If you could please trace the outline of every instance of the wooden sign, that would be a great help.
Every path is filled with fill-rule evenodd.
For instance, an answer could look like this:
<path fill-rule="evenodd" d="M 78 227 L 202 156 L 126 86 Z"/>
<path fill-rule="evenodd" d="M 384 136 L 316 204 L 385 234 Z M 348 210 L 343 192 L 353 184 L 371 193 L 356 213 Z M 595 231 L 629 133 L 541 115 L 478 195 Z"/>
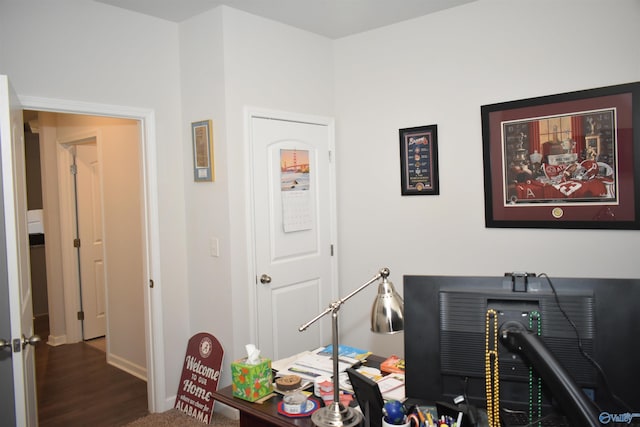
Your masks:
<path fill-rule="evenodd" d="M 212 417 L 214 401 L 212 397 L 213 392 L 217 390 L 224 351 L 218 340 L 213 336 L 207 333 L 198 333 L 189 340 L 175 404 L 175 408 L 192 417 L 206 424 L 210 423 Z"/>

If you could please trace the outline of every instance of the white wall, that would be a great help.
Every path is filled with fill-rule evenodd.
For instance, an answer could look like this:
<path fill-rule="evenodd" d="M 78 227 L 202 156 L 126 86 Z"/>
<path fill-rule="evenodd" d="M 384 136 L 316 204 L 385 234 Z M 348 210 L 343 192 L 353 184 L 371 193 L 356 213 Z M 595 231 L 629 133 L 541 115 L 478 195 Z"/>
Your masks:
<path fill-rule="evenodd" d="M 41 141 L 47 145 L 57 145 L 57 140 L 65 140 L 92 132 L 98 135 L 102 174 L 102 192 L 103 222 L 105 241 L 105 261 L 107 316 L 107 360 L 115 365 L 146 379 L 146 363 L 144 317 L 144 273 L 141 189 L 140 150 L 138 121 L 65 114 L 58 114 L 56 122 L 56 139 Z"/>
<path fill-rule="evenodd" d="M 247 210 L 249 206 L 246 164 L 250 164 L 246 150 L 245 107 L 250 106 L 266 109 L 321 116 L 333 116 L 332 45 L 328 39 L 229 8 L 224 8 L 225 71 L 226 81 L 227 139 L 230 149 L 227 159 L 229 165 L 230 199 L 231 235 L 232 239 L 231 252 L 234 314 L 233 319 L 234 355 L 246 355 L 245 344 L 256 341 L 256 332 L 248 320 L 254 320 L 255 307 L 249 293 L 250 286 L 255 286 L 255 277 L 250 276 L 248 259 L 251 254 L 247 233 L 248 225 Z"/>
<path fill-rule="evenodd" d="M 188 203 L 190 302 L 192 331 L 207 330 L 218 337 L 226 351 L 225 370 L 230 361 L 243 356 L 246 344 L 254 342 L 256 337 L 251 322 L 254 318 L 254 301 L 250 299 L 250 288 L 255 285 L 255 278 L 250 276 L 248 222 L 247 211 L 249 207 L 247 175 L 248 155 L 245 150 L 245 107 L 250 106 L 273 110 L 323 116 L 333 116 L 333 77 L 332 44 L 328 39 L 230 8 L 221 7 L 181 23 L 182 87 L 185 122 L 213 118 L 216 183 L 193 183 L 190 136 L 185 128 L 185 174 L 188 178 L 185 186 Z M 219 237 L 220 258 L 209 257 L 209 239 Z M 222 384 L 230 383 L 229 373 L 223 371 Z"/>
<path fill-rule="evenodd" d="M 165 395 L 175 395 L 187 341 L 190 335 L 187 290 L 187 259 L 184 192 L 183 135 L 181 123 L 178 36 L 178 28 L 176 24 L 94 2 L 67 0 L 52 2 L 3 0 L 0 4 L 0 73 L 8 75 L 19 96 L 92 103 L 153 110 L 155 117 L 155 147 L 157 168 L 159 247 L 160 258 L 154 266 L 160 273 L 160 277 L 153 277 L 156 287 L 162 294 L 163 302 L 166 378 Z"/>
<path fill-rule="evenodd" d="M 640 277 L 637 254 L 640 243 L 640 231 L 509 229 L 489 229 L 484 227 L 484 196 L 480 105 L 636 81 L 640 78 L 640 26 L 640 3 L 633 0 L 617 1 L 614 8 L 609 1 L 508 1 L 482 0 L 375 31 L 338 40 L 335 44 L 337 141 L 339 196 L 340 272 L 342 288 L 352 287 L 374 274 L 377 268 L 387 265 L 397 288 L 401 291 L 403 274 L 500 275 L 509 271 L 545 272 L 553 276 Z M 399 128 L 438 124 L 440 195 L 403 197 L 400 192 Z M 345 307 L 342 316 L 342 340 L 383 354 L 402 353 L 402 337 L 375 337 L 367 331 L 368 309 L 374 290 L 370 290 L 371 297 L 359 297 L 360 307 Z M 367 161 L 353 162 L 365 153 Z"/>
<path fill-rule="evenodd" d="M 41 174 L 43 194 L 44 226 L 46 233 L 46 243 L 45 247 L 49 318 L 49 336 L 46 341 L 52 345 L 57 345 L 67 341 L 66 337 L 67 331 L 66 325 L 64 295 L 64 284 L 62 264 L 62 248 L 60 224 L 60 212 L 57 159 L 57 149 L 56 144 L 48 144 L 44 141 L 55 141 L 57 137 L 56 120 L 56 114 L 48 113 L 40 113 L 38 117 L 40 127 Z"/>
<path fill-rule="evenodd" d="M 229 364 L 231 360 L 234 339 L 231 324 L 232 313 L 230 267 L 231 263 L 230 252 L 229 182 L 227 157 L 228 147 L 225 136 L 226 128 L 224 58 L 222 22 L 222 10 L 217 8 L 186 21 L 180 24 L 181 84 L 184 123 L 182 124 L 185 189 L 187 209 L 187 227 L 190 323 L 192 333 L 205 332 L 211 333 L 220 341 L 227 356 L 223 359 L 222 382 L 230 382 Z M 193 170 L 194 166 L 190 123 L 203 120 L 213 120 L 213 161 L 215 182 L 194 182 Z M 212 240 L 217 240 L 219 253 L 217 257 L 211 255 Z"/>

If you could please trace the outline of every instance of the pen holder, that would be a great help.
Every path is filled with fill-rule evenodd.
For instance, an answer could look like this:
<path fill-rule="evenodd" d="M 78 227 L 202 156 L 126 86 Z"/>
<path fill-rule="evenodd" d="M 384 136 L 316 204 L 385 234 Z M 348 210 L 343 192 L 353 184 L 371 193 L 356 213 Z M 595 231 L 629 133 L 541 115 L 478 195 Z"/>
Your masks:
<path fill-rule="evenodd" d="M 386 421 L 383 416 L 382 423 L 382 427 L 419 427 L 419 422 L 416 417 L 411 416 L 406 418 L 406 422 L 402 424 L 391 424 Z"/>

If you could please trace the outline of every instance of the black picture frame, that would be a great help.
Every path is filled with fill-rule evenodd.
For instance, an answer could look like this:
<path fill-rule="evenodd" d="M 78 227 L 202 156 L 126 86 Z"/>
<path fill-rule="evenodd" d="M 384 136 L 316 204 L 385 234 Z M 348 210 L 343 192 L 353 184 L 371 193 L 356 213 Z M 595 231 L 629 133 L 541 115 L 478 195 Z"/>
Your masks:
<path fill-rule="evenodd" d="M 491 228 L 625 229 L 640 229 L 640 81 L 618 85 L 525 99 L 481 106 L 485 202 L 485 226 Z"/>
<path fill-rule="evenodd" d="M 437 124 L 424 126 L 399 129 L 400 149 L 401 171 L 401 187 L 402 195 L 439 195 L 438 150 Z"/>
<path fill-rule="evenodd" d="M 384 402 L 379 386 L 374 380 L 363 375 L 353 368 L 347 368 L 346 371 L 356 399 L 364 417 L 363 423 L 364 427 L 382 427 L 382 423 Z"/>

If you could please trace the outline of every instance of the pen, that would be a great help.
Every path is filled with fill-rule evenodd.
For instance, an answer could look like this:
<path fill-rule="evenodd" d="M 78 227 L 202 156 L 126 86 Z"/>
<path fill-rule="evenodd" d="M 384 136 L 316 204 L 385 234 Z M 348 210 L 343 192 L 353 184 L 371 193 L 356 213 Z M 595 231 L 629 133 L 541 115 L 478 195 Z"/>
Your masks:
<path fill-rule="evenodd" d="M 462 423 L 463 412 L 459 412 L 457 418 L 456 423 L 456 427 L 461 427 Z"/>
<path fill-rule="evenodd" d="M 432 417 L 430 412 L 427 412 L 427 415 L 428 427 L 435 427 Z"/>
<path fill-rule="evenodd" d="M 416 407 L 416 411 L 418 415 L 420 422 L 419 426 L 420 425 L 425 425 L 425 419 L 424 415 L 420 409 Z"/>

